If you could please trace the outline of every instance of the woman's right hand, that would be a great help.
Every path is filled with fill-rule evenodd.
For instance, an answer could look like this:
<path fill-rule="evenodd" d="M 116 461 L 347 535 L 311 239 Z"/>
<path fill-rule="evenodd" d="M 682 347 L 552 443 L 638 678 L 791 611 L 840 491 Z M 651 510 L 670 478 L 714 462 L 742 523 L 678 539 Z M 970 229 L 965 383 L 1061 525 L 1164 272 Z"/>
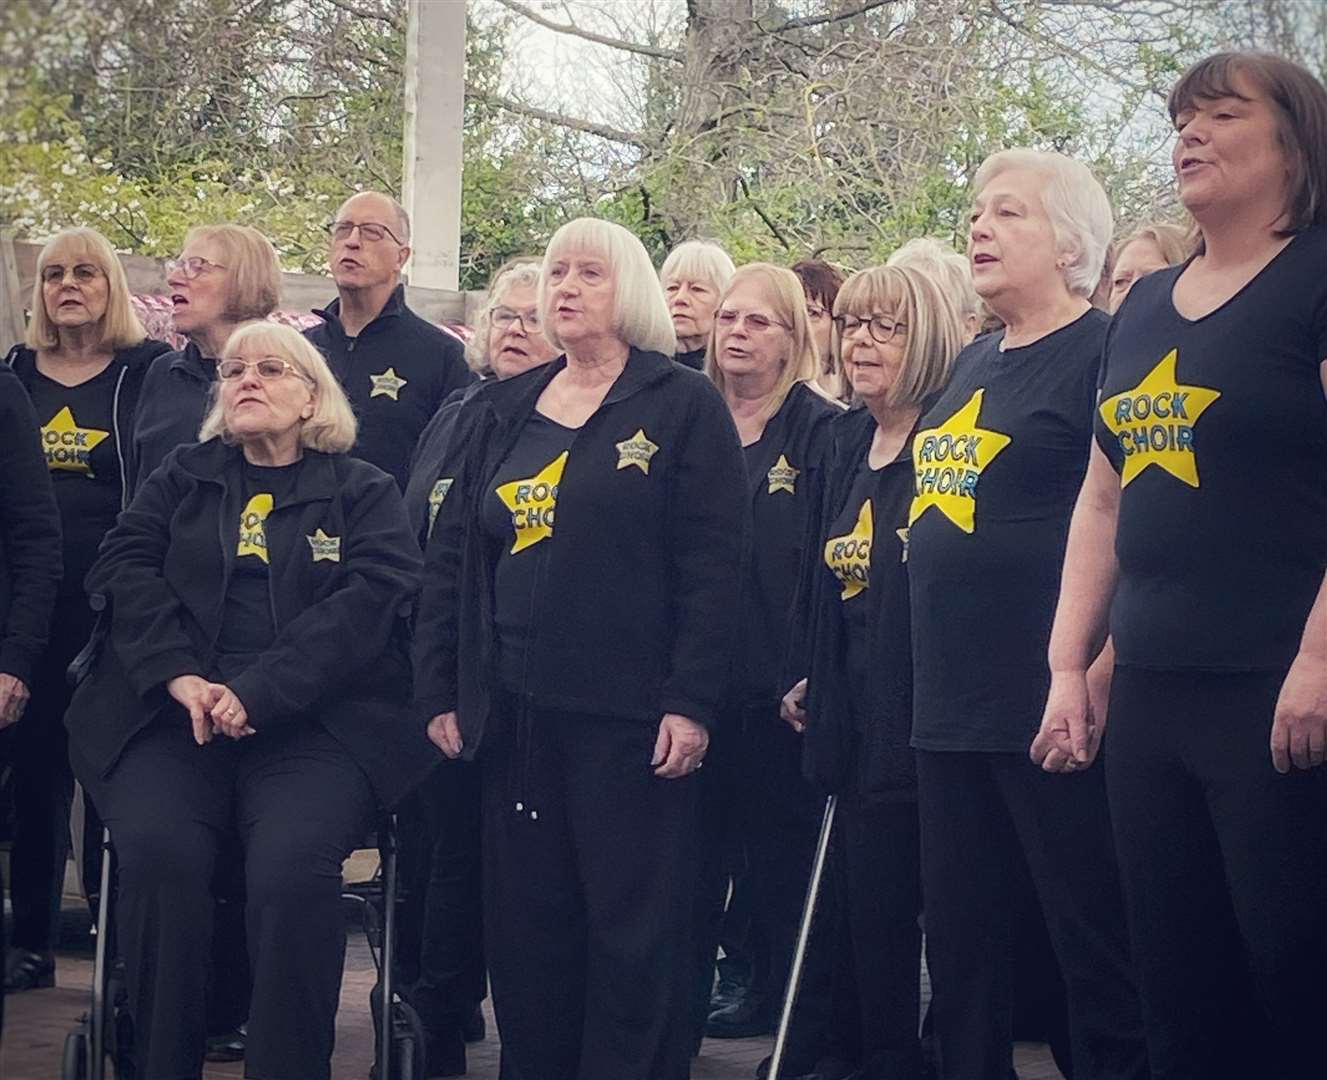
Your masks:
<path fill-rule="evenodd" d="M 806 721 L 805 703 L 807 687 L 807 679 L 802 677 L 788 692 L 782 699 L 780 709 L 780 717 L 798 733 L 804 732 Z"/>
<path fill-rule="evenodd" d="M 225 686 L 213 683 L 198 675 L 189 674 L 175 677 L 166 684 L 166 688 L 171 697 L 188 711 L 196 743 L 201 747 L 212 740 L 214 729 L 211 711 L 226 692 Z"/>
<path fill-rule="evenodd" d="M 453 711 L 437 715 L 429 722 L 427 729 L 428 738 L 450 759 L 456 759 L 462 754 L 463 742 L 460 732 L 456 713 Z"/>
<path fill-rule="evenodd" d="M 1089 767 L 1094 761 L 1101 742 L 1101 727 L 1094 716 L 1086 671 L 1053 671 L 1047 702 L 1040 729 L 1029 751 L 1032 761 L 1048 772 L 1074 772 Z"/>

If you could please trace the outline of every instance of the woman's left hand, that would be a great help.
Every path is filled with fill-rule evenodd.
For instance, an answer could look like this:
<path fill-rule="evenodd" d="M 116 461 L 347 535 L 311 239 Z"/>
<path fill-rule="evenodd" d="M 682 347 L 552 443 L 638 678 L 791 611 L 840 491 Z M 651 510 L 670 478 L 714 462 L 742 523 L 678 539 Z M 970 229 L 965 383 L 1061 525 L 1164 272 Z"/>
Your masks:
<path fill-rule="evenodd" d="M 232 690 L 226 685 L 221 696 L 211 709 L 211 717 L 216 731 L 236 740 L 256 734 L 255 729 L 248 725 L 247 713 L 242 703 Z"/>
<path fill-rule="evenodd" d="M 665 714 L 661 720 L 651 765 L 656 766 L 655 775 L 668 779 L 680 778 L 694 772 L 700 768 L 708 747 L 709 737 L 706 728 L 687 717 L 677 714 Z"/>
<path fill-rule="evenodd" d="M 1276 706 L 1270 740 L 1270 746 L 1273 765 L 1279 773 L 1286 774 L 1293 767 L 1306 769 L 1322 765 L 1327 757 L 1327 657 L 1300 652 L 1296 657 L 1282 686 Z"/>

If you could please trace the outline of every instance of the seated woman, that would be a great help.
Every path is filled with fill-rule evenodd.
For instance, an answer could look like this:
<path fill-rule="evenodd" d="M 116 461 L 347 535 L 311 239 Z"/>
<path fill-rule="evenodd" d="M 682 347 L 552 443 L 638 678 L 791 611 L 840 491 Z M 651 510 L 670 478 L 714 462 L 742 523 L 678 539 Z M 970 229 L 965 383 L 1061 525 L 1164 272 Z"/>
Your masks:
<path fill-rule="evenodd" d="M 87 584 L 110 603 L 110 638 L 67 714 L 74 771 L 101 808 L 119 857 L 118 929 L 143 1080 L 177 1080 L 201 1075 L 213 907 L 210 889 L 220 837 L 235 829 L 245 847 L 246 915 L 254 982 L 246 1074 L 257 1078 L 328 1078 L 345 938 L 339 912 L 342 862 L 371 826 L 377 805 L 393 806 L 433 758 L 404 709 L 412 685 L 401 629 L 417 585 L 421 561 L 396 484 L 383 471 L 345 455 L 355 438 L 354 415 L 320 354 L 292 328 L 257 322 L 235 330 L 220 356 L 216 394 L 194 445 L 177 448 L 143 485 L 104 542 Z"/>

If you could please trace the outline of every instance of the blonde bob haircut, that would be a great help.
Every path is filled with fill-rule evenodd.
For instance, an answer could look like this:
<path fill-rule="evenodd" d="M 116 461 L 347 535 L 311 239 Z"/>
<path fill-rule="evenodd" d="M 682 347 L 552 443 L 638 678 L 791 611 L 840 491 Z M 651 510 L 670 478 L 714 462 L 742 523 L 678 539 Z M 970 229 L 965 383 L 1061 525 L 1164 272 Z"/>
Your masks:
<path fill-rule="evenodd" d="M 240 356 L 274 356 L 289 362 L 310 384 L 313 398 L 313 414 L 301 424 L 300 446 L 326 453 L 339 453 L 351 450 L 357 438 L 357 421 L 342 388 L 319 351 L 294 328 L 273 322 L 255 321 L 239 326 L 229 337 L 221 355 L 226 358 Z M 236 441 L 227 428 L 220 396 L 220 379 L 213 381 L 209 408 L 198 434 L 200 442 L 219 436 L 227 445 Z"/>
<path fill-rule="evenodd" d="M 264 319 L 276 309 L 280 300 L 281 272 L 277 254 L 272 244 L 261 232 L 249 226 L 221 224 L 196 226 L 187 231 L 183 247 L 196 241 L 215 245 L 221 252 L 221 264 L 226 268 L 228 289 L 225 317 L 231 322 Z"/>
<path fill-rule="evenodd" d="M 898 377 L 888 395 L 889 407 L 919 407 L 947 384 L 954 360 L 964 345 L 962 318 L 948 290 L 928 273 L 915 266 L 882 266 L 867 268 L 848 277 L 836 299 L 833 315 L 865 319 L 877 315 L 889 315 L 908 328 L 903 360 Z M 842 365 L 842 337 L 836 320 L 833 336 L 833 351 Z"/>
<path fill-rule="evenodd" d="M 119 259 L 105 237 L 95 229 L 84 227 L 64 229 L 47 242 L 38 255 L 31 305 L 30 346 L 38 350 L 56 349 L 59 345 L 59 331 L 46 310 L 41 274 L 50 263 L 68 266 L 84 263 L 95 265 L 105 276 L 108 286 L 106 310 L 102 317 L 100 346 L 112 351 L 137 345 L 146 339 L 146 332 L 133 308 L 126 276 Z"/>
<path fill-rule="evenodd" d="M 502 303 L 508 288 L 525 286 L 537 290 L 540 276 L 540 258 L 532 256 L 519 256 L 507 261 L 494 272 L 489 284 L 486 301 L 476 318 L 473 335 L 466 345 L 466 357 L 470 367 L 478 373 L 485 374 L 492 370 L 488 354 L 492 312 Z"/>
<path fill-rule="evenodd" d="M 736 271 L 734 262 L 724 249 L 711 240 L 688 240 L 676 246 L 667 256 L 659 273 L 660 282 L 665 288 L 671 280 L 685 280 L 705 283 L 714 289 L 716 295 L 722 293 Z"/>
<path fill-rule="evenodd" d="M 1042 200 L 1054 232 L 1058 254 L 1068 259 L 1059 269 L 1069 293 L 1089 299 L 1097 289 L 1114 230 L 1112 208 L 1104 188 L 1085 164 L 1060 153 L 1022 148 L 1012 148 L 989 155 L 977 171 L 973 186 L 976 197 L 993 178 L 1007 172 L 1023 170 L 1039 173 L 1043 178 Z"/>
<path fill-rule="evenodd" d="M 1175 224 L 1163 222 L 1155 222 L 1140 226 L 1124 236 L 1113 248 L 1114 257 L 1118 260 L 1124 249 L 1135 242 L 1146 241 L 1155 246 L 1167 265 L 1174 266 L 1184 262 L 1196 249 L 1196 238 L 1190 230 Z"/>
<path fill-rule="evenodd" d="M 749 282 L 758 288 L 774 319 L 790 328 L 790 343 L 768 407 L 768 414 L 772 416 L 782 405 L 795 383 L 814 380 L 820 370 L 820 362 L 807 313 L 806 296 L 801 280 L 790 269 L 763 262 L 745 264 L 736 271 L 721 295 L 717 310 L 721 309 L 733 290 Z M 717 320 L 709 338 L 705 362 L 705 371 L 720 391 L 725 391 L 726 379 L 717 362 L 717 343 L 718 325 Z"/>
<path fill-rule="evenodd" d="M 983 304 L 973 285 L 971 267 L 967 258 L 944 241 L 930 237 L 918 237 L 908 241 L 892 253 L 886 261 L 885 266 L 911 267 L 929 274 L 944 288 L 957 306 L 961 317 L 981 317 Z"/>
<path fill-rule="evenodd" d="M 547 312 L 549 271 L 554 262 L 573 254 L 590 254 L 603 259 L 614 284 L 614 307 L 613 324 L 623 342 L 638 349 L 657 352 L 671 357 L 677 350 L 675 334 L 662 290 L 649 257 L 641 241 L 622 225 L 600 219 L 583 217 L 564 224 L 554 234 L 545 252 L 540 279 L 539 306 L 541 315 Z M 545 337 L 557 350 L 564 348 L 549 320 L 544 329 Z"/>

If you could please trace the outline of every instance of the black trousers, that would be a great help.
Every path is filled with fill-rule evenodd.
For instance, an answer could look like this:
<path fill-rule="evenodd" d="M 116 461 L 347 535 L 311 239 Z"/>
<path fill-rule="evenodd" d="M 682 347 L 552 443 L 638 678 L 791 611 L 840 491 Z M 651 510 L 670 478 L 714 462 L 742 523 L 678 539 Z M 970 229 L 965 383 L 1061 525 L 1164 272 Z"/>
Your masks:
<path fill-rule="evenodd" d="M 12 945 L 43 954 L 54 948 L 69 845 L 69 822 L 73 788 L 64 718 L 72 692 L 65 675 L 68 664 L 87 642 L 94 620 L 85 598 L 61 599 L 52 620 L 50 642 L 34 673 L 29 702 L 20 721 L 0 733 L 0 765 L 12 765 L 13 842 L 10 857 L 10 886 L 13 911 Z"/>
<path fill-rule="evenodd" d="M 1327 767 L 1278 775 L 1271 763 L 1268 737 L 1284 673 L 1193 673 L 1117 668 L 1112 685 L 1107 772 L 1115 832 L 1137 962 L 1153 1076 L 1161 1080 L 1224 1076 L 1261 1076 L 1301 1080 L 1327 1073 L 1320 1031 L 1327 1009 Z"/>
<path fill-rule="evenodd" d="M 482 758 L 486 949 L 495 1009 L 502 1042 L 504 1080 L 684 1080 L 689 1075 L 688 990 L 692 969 L 691 922 L 696 863 L 695 822 L 699 781 L 695 775 L 675 780 L 658 779 L 650 765 L 658 726 L 637 721 L 532 709 L 522 718 L 509 699 L 501 705 L 501 724 L 487 735 Z"/>
<path fill-rule="evenodd" d="M 476 763 L 443 760 L 398 810 L 407 896 L 403 920 L 400 944 L 403 978 L 412 985 L 411 1000 L 429 1031 L 461 1040 L 461 1027 L 486 995 L 486 971 L 483 947 L 480 773 Z"/>
<path fill-rule="evenodd" d="M 91 788 L 110 830 L 120 866 L 116 912 L 120 951 L 125 961 L 141 1080 L 182 1080 L 200 1077 L 206 1027 L 206 995 L 214 926 L 213 876 L 222 839 L 229 830 L 238 831 L 245 854 L 246 924 L 254 981 L 245 1076 L 264 1080 L 317 1080 L 328 1077 L 346 939 L 340 906 L 342 863 L 372 827 L 375 803 L 367 777 L 332 737 L 312 722 L 296 722 L 235 742 L 219 737 L 202 749 L 194 744 L 186 717 L 175 710 L 135 739 L 106 780 L 73 761 L 81 781 Z"/>
<path fill-rule="evenodd" d="M 937 1061 L 941 1080 L 1006 1080 L 1010 1072 L 1013 999 L 1013 924 L 1016 908 L 1009 867 L 1024 859 L 1038 894 L 1067 991 L 1075 1077 L 1079 1080 L 1141 1080 L 1148 1075 L 1139 1006 L 1130 961 L 1122 899 L 1112 845 L 1103 771 L 1099 766 L 1078 775 L 1048 775 L 1019 753 L 917 752 L 928 963 L 932 981 Z"/>

